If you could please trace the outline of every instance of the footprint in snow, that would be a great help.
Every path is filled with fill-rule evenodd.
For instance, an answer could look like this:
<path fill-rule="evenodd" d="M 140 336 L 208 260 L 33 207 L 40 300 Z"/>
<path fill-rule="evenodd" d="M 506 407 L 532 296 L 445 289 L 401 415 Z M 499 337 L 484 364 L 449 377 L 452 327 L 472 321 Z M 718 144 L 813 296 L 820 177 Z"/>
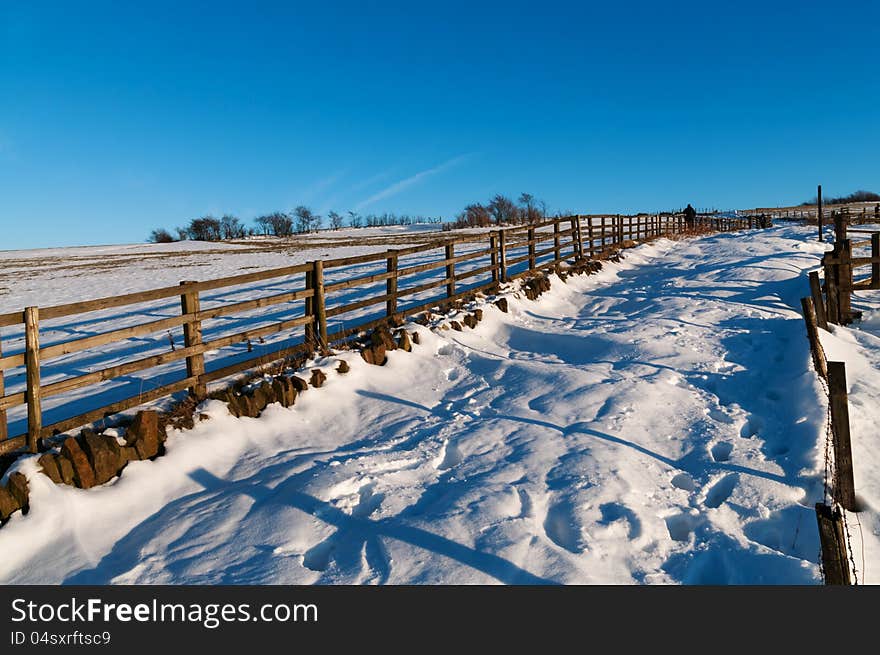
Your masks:
<path fill-rule="evenodd" d="M 733 449 L 733 445 L 727 442 L 719 442 L 712 447 L 710 452 L 712 457 L 715 462 L 723 462 L 728 461 Z"/>
<path fill-rule="evenodd" d="M 706 506 L 713 508 L 717 508 L 728 499 L 733 492 L 738 482 L 738 474 L 729 474 L 716 482 L 708 491 L 705 502 Z"/>

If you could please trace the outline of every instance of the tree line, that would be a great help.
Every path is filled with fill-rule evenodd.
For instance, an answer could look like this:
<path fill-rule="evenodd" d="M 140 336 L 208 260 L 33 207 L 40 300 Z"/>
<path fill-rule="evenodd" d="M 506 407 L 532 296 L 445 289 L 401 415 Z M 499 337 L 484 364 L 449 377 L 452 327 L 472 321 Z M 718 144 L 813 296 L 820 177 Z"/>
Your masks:
<path fill-rule="evenodd" d="M 859 202 L 869 202 L 880 201 L 880 194 L 863 190 L 859 190 L 844 196 L 834 197 L 823 197 L 823 203 L 827 205 L 852 203 Z M 816 205 L 818 202 L 818 196 L 814 196 L 811 200 L 800 204 L 804 205 Z"/>
<path fill-rule="evenodd" d="M 447 230 L 471 227 L 485 227 L 491 225 L 502 225 L 532 223 L 546 219 L 548 212 L 547 204 L 530 193 L 521 193 L 516 202 L 510 198 L 501 194 L 497 194 L 487 203 L 473 203 L 466 206 L 457 216 L 454 222 L 444 224 L 443 229 Z"/>
<path fill-rule="evenodd" d="M 229 214 L 218 217 L 208 215 L 191 219 L 187 225 L 170 230 L 163 228 L 153 229 L 147 240 L 154 243 L 166 243 L 185 240 L 216 241 L 240 239 L 259 235 L 281 237 L 316 232 L 324 228 L 325 218 L 308 207 L 301 205 L 290 212 L 276 212 L 256 217 L 249 226 L 236 216 Z M 388 213 L 363 215 L 354 211 L 349 211 L 344 215 L 334 211 L 328 211 L 326 218 L 327 229 L 338 230 L 346 226 L 353 228 L 420 224 L 429 223 L 440 223 L 442 219 L 416 215 Z"/>

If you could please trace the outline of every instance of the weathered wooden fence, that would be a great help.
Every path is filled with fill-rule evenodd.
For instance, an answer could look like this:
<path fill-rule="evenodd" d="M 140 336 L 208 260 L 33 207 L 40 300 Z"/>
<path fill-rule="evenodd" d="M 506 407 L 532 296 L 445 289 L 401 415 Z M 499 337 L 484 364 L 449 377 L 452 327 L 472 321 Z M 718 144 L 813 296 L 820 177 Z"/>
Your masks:
<path fill-rule="evenodd" d="M 33 307 L 0 316 L 0 327 L 21 331 L 12 351 L 4 354 L 0 343 L 0 454 L 24 448 L 37 453 L 41 439 L 98 421 L 107 416 L 187 389 L 196 398 L 204 398 L 209 384 L 297 353 L 311 352 L 388 321 L 391 316 L 410 316 L 505 282 L 604 254 L 628 242 L 681 233 L 688 229 L 681 214 L 626 216 L 572 216 L 439 240 L 435 243 L 351 257 L 323 260 L 207 281 L 185 281 L 176 286 L 48 307 Z M 695 226 L 728 232 L 756 225 L 754 220 L 698 216 Z M 69 339 L 43 340 L 46 335 L 78 333 L 77 325 L 108 325 L 113 329 Z M 10 437 L 8 411 L 26 409 L 26 431 Z M 132 383 L 107 395 L 101 389 L 106 382 L 123 379 Z M 149 344 L 146 357 L 128 349 L 128 344 L 140 341 Z M 160 316 L 155 320 L 119 326 L 125 319 Z M 48 421 L 45 403 L 55 401 Z M 182 331 L 179 346 L 171 330 Z M 79 396 L 72 401 L 62 402 L 74 392 Z M 149 370 L 152 378 L 134 376 Z M 171 367 L 172 363 L 185 363 L 185 369 Z M 179 298 L 179 310 L 168 301 Z M 106 312 L 126 308 L 124 314 Z M 94 350 L 111 347 L 112 352 Z"/>
<path fill-rule="evenodd" d="M 880 289 L 880 231 L 850 229 L 845 214 L 834 214 L 835 239 L 833 250 L 826 252 L 822 259 L 825 281 L 823 286 L 816 271 L 809 273 L 810 296 L 802 298 L 802 308 L 814 366 L 828 396 L 828 428 L 826 436 L 826 492 L 824 501 L 815 505 L 822 551 L 822 563 L 826 584 L 852 584 L 855 571 L 846 520 L 846 511 L 858 511 L 855 491 L 845 362 L 827 361 L 820 339 L 820 329 L 829 330 L 829 324 L 847 324 L 858 318 L 858 312 L 851 310 L 851 296 L 855 289 Z M 855 282 L 855 269 L 871 266 L 871 276 Z M 853 257 L 853 248 L 871 246 L 871 257 Z M 869 235 L 870 239 L 858 241 L 851 240 L 848 233 Z M 828 494 L 829 481 L 832 490 Z"/>
<path fill-rule="evenodd" d="M 860 289 L 880 289 L 880 231 L 849 228 L 846 214 L 836 214 L 834 218 L 835 239 L 832 250 L 825 253 L 822 259 L 825 280 L 823 288 L 817 286 L 818 274 L 811 290 L 817 313 L 822 317 L 821 322 L 845 325 L 858 318 L 858 314 L 852 310 L 851 299 L 853 291 Z M 870 276 L 861 280 L 856 280 L 857 269 L 870 267 Z M 870 256 L 853 256 L 854 248 L 870 247 Z M 851 234 L 867 237 L 860 240 L 849 239 Z M 817 289 L 822 289 L 825 293 L 824 299 Z"/>

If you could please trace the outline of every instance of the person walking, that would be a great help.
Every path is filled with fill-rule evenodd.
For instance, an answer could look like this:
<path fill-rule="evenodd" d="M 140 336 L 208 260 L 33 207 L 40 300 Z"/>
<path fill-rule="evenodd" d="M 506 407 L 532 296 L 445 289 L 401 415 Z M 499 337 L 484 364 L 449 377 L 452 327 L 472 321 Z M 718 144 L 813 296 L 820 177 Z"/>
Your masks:
<path fill-rule="evenodd" d="M 688 229 L 692 229 L 695 227 L 696 219 L 696 212 L 689 202 L 684 211 L 685 222 Z"/>

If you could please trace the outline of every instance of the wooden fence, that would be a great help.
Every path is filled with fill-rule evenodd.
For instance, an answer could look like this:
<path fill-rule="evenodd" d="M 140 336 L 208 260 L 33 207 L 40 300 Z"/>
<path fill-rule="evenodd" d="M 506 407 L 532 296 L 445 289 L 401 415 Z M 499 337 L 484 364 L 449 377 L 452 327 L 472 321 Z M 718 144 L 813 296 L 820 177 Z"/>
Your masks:
<path fill-rule="evenodd" d="M 810 296 L 802 298 L 802 308 L 814 366 L 828 396 L 829 421 L 826 437 L 826 472 L 832 469 L 830 498 L 826 482 L 826 498 L 815 506 L 822 552 L 822 566 L 826 584 L 847 585 L 852 583 L 855 571 L 845 512 L 858 510 L 855 491 L 845 362 L 827 361 L 820 339 L 819 329 L 829 330 L 829 324 L 848 324 L 859 316 L 851 307 L 851 296 L 855 289 L 880 289 L 880 231 L 849 229 L 845 214 L 836 214 L 834 218 L 835 238 L 833 250 L 826 252 L 822 259 L 825 278 L 824 286 L 815 270 L 809 274 Z M 871 266 L 871 277 L 855 281 L 856 269 Z M 871 249 L 870 257 L 853 257 L 853 249 L 867 246 Z M 856 241 L 849 238 L 850 234 L 862 235 L 870 238 Z"/>
<path fill-rule="evenodd" d="M 185 390 L 202 399 L 211 383 L 298 353 L 312 352 L 388 321 L 389 317 L 413 315 L 514 279 L 605 254 L 625 243 L 684 232 L 688 228 L 681 214 L 624 216 L 572 216 L 439 240 L 434 243 L 358 256 L 323 260 L 207 281 L 185 281 L 175 286 L 47 307 L 33 307 L 0 316 L 0 327 L 20 331 L 15 348 L 4 354 L 0 340 L 0 455 L 23 448 L 37 453 L 41 439 L 104 419 L 110 415 Z M 755 226 L 755 219 L 697 217 L 697 227 L 729 231 Z M 101 391 L 103 384 L 149 370 L 150 379 L 134 377 L 136 391 L 115 389 L 109 396 Z M 44 340 L 44 335 L 78 333 L 79 325 L 108 325 L 111 329 L 71 339 Z M 9 436 L 10 410 L 24 414 L 26 407 L 26 431 Z M 130 343 L 146 341 L 150 349 L 145 357 L 125 350 Z M 85 365 L 74 359 L 74 373 L 69 370 L 70 360 L 92 350 Z M 130 325 L 125 320 L 158 315 L 163 317 Z M 231 318 L 238 330 L 224 333 L 222 322 Z M 57 403 L 46 421 L 46 402 Z M 179 347 L 171 330 L 183 332 Z M 111 345 L 117 352 L 93 351 Z M 62 402 L 76 391 L 77 399 Z M 100 405 L 81 411 L 89 402 Z M 163 382 L 153 387 L 156 376 Z M 115 313 L 125 306 L 126 314 Z"/>
<path fill-rule="evenodd" d="M 851 298 L 853 291 L 860 289 L 880 289 L 880 231 L 850 228 L 845 215 L 839 214 L 834 217 L 835 238 L 832 250 L 825 253 L 822 259 L 825 281 L 824 286 L 820 288 L 817 273 L 811 279 L 811 292 L 820 327 L 827 329 L 826 323 L 845 325 L 858 318 L 858 313 L 851 309 Z M 860 280 L 856 279 L 857 269 L 870 267 L 870 276 Z M 870 256 L 854 256 L 853 250 L 862 247 L 870 247 Z M 867 238 L 856 240 L 849 238 L 851 234 Z M 824 301 L 820 290 L 825 292 Z"/>

